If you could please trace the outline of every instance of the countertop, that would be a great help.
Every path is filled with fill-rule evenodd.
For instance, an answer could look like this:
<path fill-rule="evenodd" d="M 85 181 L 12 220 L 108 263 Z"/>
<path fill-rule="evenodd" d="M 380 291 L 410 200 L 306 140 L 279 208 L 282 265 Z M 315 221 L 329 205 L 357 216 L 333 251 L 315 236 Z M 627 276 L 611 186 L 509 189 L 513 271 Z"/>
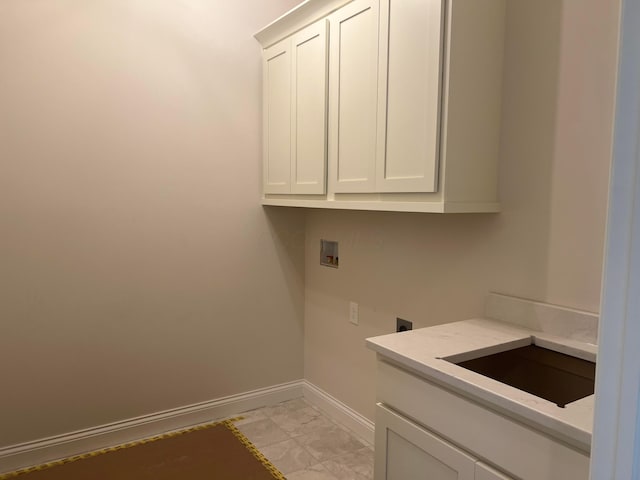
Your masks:
<path fill-rule="evenodd" d="M 408 369 L 430 381 L 437 383 L 500 413 L 520 421 L 584 450 L 589 451 L 591 442 L 594 404 L 594 394 L 560 408 L 556 404 L 459 366 L 444 359 L 453 357 L 456 362 L 527 345 L 532 343 L 595 362 L 597 346 L 591 344 L 552 335 L 503 322 L 486 319 L 472 319 L 463 321 L 370 338 L 366 345 L 385 359 Z"/>

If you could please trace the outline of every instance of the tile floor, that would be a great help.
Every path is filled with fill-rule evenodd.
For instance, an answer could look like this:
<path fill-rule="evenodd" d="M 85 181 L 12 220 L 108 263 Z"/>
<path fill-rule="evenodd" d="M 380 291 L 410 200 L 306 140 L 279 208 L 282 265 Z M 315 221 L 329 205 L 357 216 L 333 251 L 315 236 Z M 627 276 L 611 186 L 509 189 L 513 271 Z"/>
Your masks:
<path fill-rule="evenodd" d="M 373 447 L 357 437 L 344 427 L 334 422 L 320 410 L 301 398 L 276 405 L 242 413 L 245 418 L 235 424 L 242 432 L 289 480 L 369 480 L 373 478 Z"/>

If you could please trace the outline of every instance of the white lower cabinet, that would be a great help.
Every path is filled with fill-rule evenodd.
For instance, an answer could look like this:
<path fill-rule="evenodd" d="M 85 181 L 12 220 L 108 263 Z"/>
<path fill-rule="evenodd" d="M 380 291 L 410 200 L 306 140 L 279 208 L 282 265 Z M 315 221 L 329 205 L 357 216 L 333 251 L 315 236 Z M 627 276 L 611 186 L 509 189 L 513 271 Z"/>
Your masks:
<path fill-rule="evenodd" d="M 450 443 L 382 405 L 378 403 L 376 411 L 376 435 L 375 480 L 511 480 L 506 476 L 500 473 Z"/>
<path fill-rule="evenodd" d="M 475 480 L 475 459 L 454 446 L 441 439 L 382 405 L 378 404 L 376 411 L 376 439 L 375 480 Z"/>
<path fill-rule="evenodd" d="M 375 425 L 375 480 L 514 480 L 587 480 L 589 476 L 589 446 L 570 445 L 541 431 L 510 418 L 412 373 L 381 359 L 378 363 L 376 420 Z"/>

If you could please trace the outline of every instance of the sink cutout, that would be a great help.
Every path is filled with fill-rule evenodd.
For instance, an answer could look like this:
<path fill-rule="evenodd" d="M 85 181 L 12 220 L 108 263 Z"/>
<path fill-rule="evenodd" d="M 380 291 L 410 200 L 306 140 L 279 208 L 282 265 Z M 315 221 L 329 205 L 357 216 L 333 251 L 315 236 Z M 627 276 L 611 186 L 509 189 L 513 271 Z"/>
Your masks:
<path fill-rule="evenodd" d="M 594 393 L 595 363 L 534 345 L 529 345 L 498 353 L 460 362 L 444 359 L 450 362 L 552 402 L 563 408 L 570 403 L 593 394 Z"/>

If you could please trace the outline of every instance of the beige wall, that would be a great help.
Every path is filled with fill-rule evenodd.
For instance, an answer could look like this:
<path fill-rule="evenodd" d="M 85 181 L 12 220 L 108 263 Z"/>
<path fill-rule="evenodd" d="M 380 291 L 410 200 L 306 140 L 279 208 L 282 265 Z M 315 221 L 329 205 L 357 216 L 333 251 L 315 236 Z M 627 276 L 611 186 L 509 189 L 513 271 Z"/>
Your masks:
<path fill-rule="evenodd" d="M 449 216 L 360 212 L 317 211 L 308 214 L 306 236 L 305 377 L 371 419 L 375 396 L 375 355 L 364 348 L 364 338 L 394 331 L 396 316 L 413 320 L 415 328 L 482 315 L 485 295 L 489 290 L 598 312 L 599 303 L 614 98 L 618 13 L 619 3 L 596 0 L 508 0 L 503 107 L 503 126 L 500 165 L 500 196 L 504 211 L 498 215 L 453 215 Z M 340 241 L 340 268 L 336 270 L 318 266 L 320 237 Z M 360 306 L 360 325 L 356 327 L 348 323 L 348 301 L 357 301 Z"/>
<path fill-rule="evenodd" d="M 260 78 L 259 47 L 250 35 L 295 4 L 298 0 L 149 2 L 125 0 L 5 0 L 0 5 L 0 409 L 3 414 L 0 446 L 8 445 L 301 378 L 304 342 L 305 377 L 367 416 L 372 417 L 375 385 L 374 355 L 364 348 L 364 338 L 393 331 L 396 315 L 413 320 L 418 327 L 480 315 L 489 290 L 598 311 L 612 115 L 618 4 L 596 0 L 509 0 L 500 181 L 504 211 L 498 215 L 435 215 L 324 211 L 307 211 L 305 255 L 305 212 L 259 206 Z M 340 270 L 319 267 L 319 238 L 340 240 Z M 360 327 L 348 323 L 348 301 L 360 303 Z"/>
<path fill-rule="evenodd" d="M 0 447 L 302 378 L 302 348 L 304 220 L 300 213 L 277 210 L 266 215 L 259 203 L 260 113 L 260 49 L 252 34 L 298 2 L 291 0 L 268 1 L 4 0 L 0 3 L 0 408 Z"/>

